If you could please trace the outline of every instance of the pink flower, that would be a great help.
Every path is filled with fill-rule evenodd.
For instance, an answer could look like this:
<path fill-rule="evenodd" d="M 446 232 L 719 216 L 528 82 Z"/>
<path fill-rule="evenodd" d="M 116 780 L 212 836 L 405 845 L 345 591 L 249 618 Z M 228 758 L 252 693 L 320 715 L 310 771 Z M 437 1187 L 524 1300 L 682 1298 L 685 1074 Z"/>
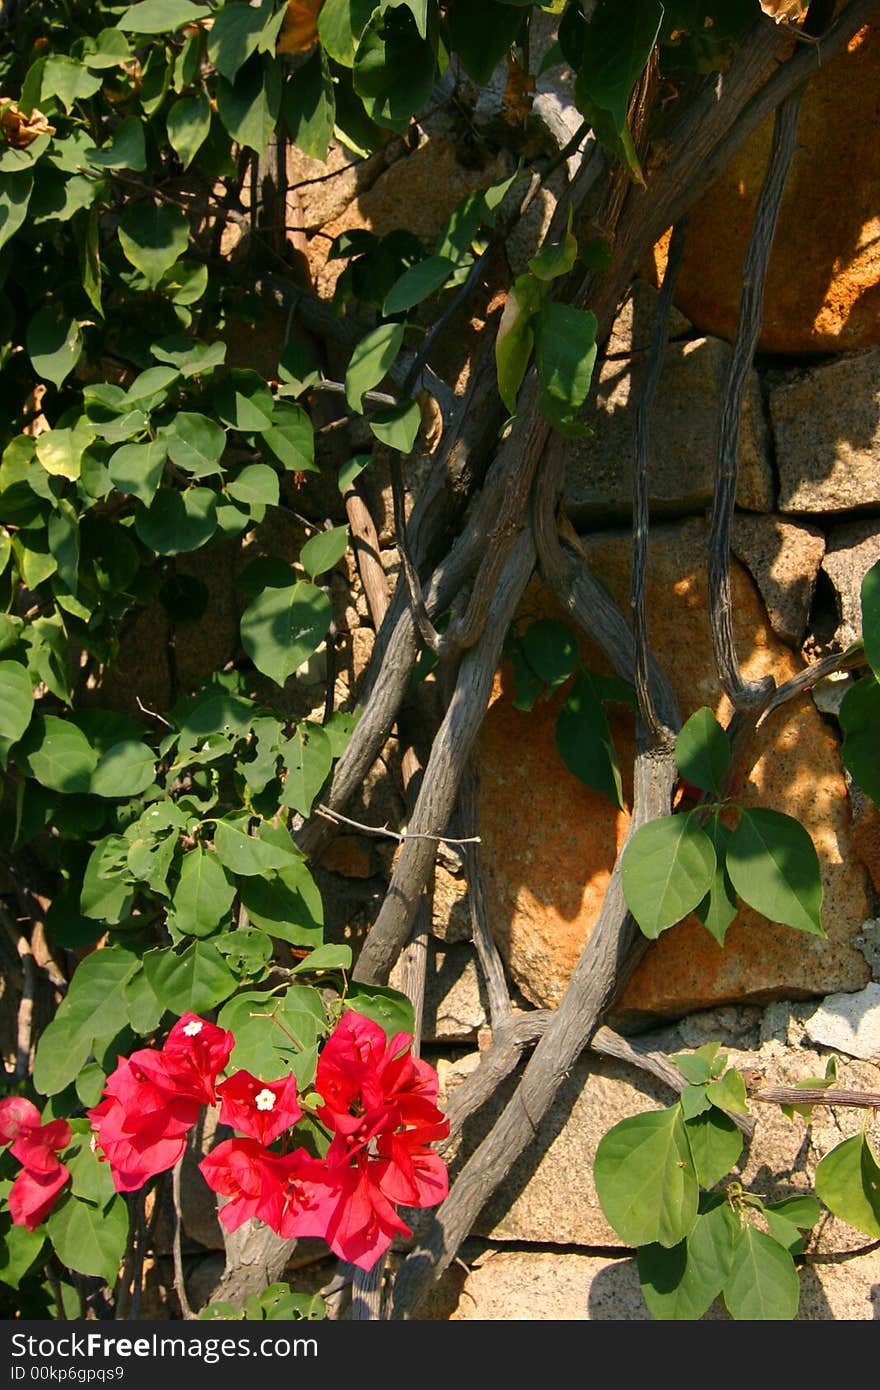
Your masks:
<path fill-rule="evenodd" d="M 0 1143 L 4 1144 L 16 1140 L 22 1130 L 38 1128 L 41 1124 L 41 1116 L 36 1106 L 26 1098 L 15 1096 L 0 1101 Z"/>
<path fill-rule="evenodd" d="M 344 1260 L 366 1270 L 371 1269 L 389 1247 L 395 1235 L 409 1236 L 410 1228 L 401 1220 L 394 1207 L 370 1176 L 368 1162 L 365 1158 L 353 1166 L 330 1169 L 330 1175 L 339 1195 L 324 1234 L 331 1249 Z"/>
<path fill-rule="evenodd" d="M 216 1102 L 215 1087 L 216 1078 L 226 1065 L 234 1045 L 233 1034 L 191 1013 L 186 1013 L 173 1027 L 160 1054 L 150 1050 L 144 1050 L 142 1064 L 150 1080 L 179 1096 L 183 1096 L 205 1105 L 212 1105 Z"/>
<path fill-rule="evenodd" d="M 277 1231 L 281 1223 L 285 1194 L 282 1160 L 268 1151 L 256 1140 L 247 1138 L 223 1141 L 199 1163 L 199 1168 L 212 1191 L 231 1199 L 220 1208 L 220 1219 L 231 1233 L 246 1221 L 256 1217 Z"/>
<path fill-rule="evenodd" d="M 22 1165 L 22 1170 L 14 1181 L 8 1197 L 9 1210 L 14 1224 L 25 1225 L 30 1232 L 37 1228 L 51 1211 L 70 1175 L 68 1168 L 59 1161 L 57 1154 L 71 1143 L 71 1132 L 68 1121 L 61 1119 L 43 1124 L 38 1109 L 24 1097 L 12 1097 L 0 1103 L 0 1141 L 11 1144 L 10 1152 Z"/>
<path fill-rule="evenodd" d="M 161 1065 L 161 1056 L 143 1048 L 127 1059 L 120 1057 L 116 1069 L 107 1080 L 102 1101 L 88 1113 L 100 1149 L 110 1165 L 116 1190 L 122 1192 L 138 1190 L 150 1177 L 172 1168 L 184 1152 L 186 1134 L 197 1121 L 201 1108 L 199 1100 L 175 1094 L 173 1082 Z"/>
<path fill-rule="evenodd" d="M 32 1233 L 48 1216 L 70 1175 L 67 1167 L 56 1160 L 55 1171 L 39 1171 L 23 1168 L 13 1183 L 8 1195 L 9 1211 L 14 1224 L 26 1226 Z"/>
<path fill-rule="evenodd" d="M 217 1093 L 221 1100 L 220 1121 L 247 1136 L 267 1146 L 300 1120 L 302 1111 L 297 1101 L 297 1085 L 294 1075 L 269 1083 L 263 1082 L 245 1070 L 240 1070 L 217 1086 Z"/>
<path fill-rule="evenodd" d="M 318 1113 L 322 1121 L 337 1132 L 351 1133 L 353 1119 L 357 1120 L 365 1113 L 384 1109 L 389 1112 L 389 1124 L 392 1129 L 400 1125 L 430 1126 L 447 1123 L 436 1105 L 439 1083 L 435 1069 L 411 1055 L 412 1036 L 399 1032 L 389 1041 L 381 1027 L 352 1009 L 343 1015 L 323 1049 L 318 1063 L 315 1087 L 326 1103 Z"/>
<path fill-rule="evenodd" d="M 438 1154 L 418 1141 L 419 1131 L 410 1131 L 402 1133 L 380 1135 L 376 1146 L 379 1157 L 371 1166 L 375 1169 L 375 1179 L 383 1194 L 393 1202 L 406 1206 L 422 1208 L 434 1206 L 444 1201 L 448 1193 L 448 1174 L 446 1166 Z"/>

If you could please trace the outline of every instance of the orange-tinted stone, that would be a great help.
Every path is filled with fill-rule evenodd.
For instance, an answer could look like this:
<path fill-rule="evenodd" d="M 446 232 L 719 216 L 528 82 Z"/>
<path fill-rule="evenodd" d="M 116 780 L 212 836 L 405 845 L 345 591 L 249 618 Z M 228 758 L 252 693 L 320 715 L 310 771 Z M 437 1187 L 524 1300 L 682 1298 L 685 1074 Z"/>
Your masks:
<path fill-rule="evenodd" d="M 796 151 L 783 200 L 767 278 L 760 349 L 788 353 L 846 351 L 880 344 L 880 211 L 876 194 L 880 172 L 880 142 L 877 138 L 877 113 L 880 106 L 880 25 L 862 29 L 838 58 L 818 68 L 807 89 L 801 110 Z M 686 248 L 675 302 L 701 331 L 732 339 L 738 317 L 742 269 L 757 197 L 764 175 L 772 134 L 772 118 L 751 137 L 690 213 Z M 668 236 L 655 249 L 654 258 L 658 272 L 665 263 Z"/>
<path fill-rule="evenodd" d="M 863 987 L 868 977 L 865 960 L 851 942 L 868 913 L 865 872 L 853 849 L 850 810 L 836 741 L 809 700 L 802 700 L 775 713 L 756 737 L 754 762 L 738 794 L 743 804 L 763 805 L 795 816 L 811 833 L 822 865 L 827 942 L 767 921 L 744 906 L 721 948 L 693 917 L 662 935 L 649 951 L 622 995 L 620 1009 L 630 1015 L 676 1014 L 729 1001 L 801 997 Z M 568 774 L 555 748 L 555 721 L 562 694 L 524 714 L 511 708 L 511 673 L 506 667 L 498 678 L 476 752 L 480 783 L 480 822 L 490 921 L 514 980 L 527 997 L 542 1005 L 556 1005 L 594 924 L 629 817 Z M 706 528 L 700 520 L 652 531 L 648 600 L 652 644 L 674 683 L 684 717 L 706 704 L 724 721 L 730 713 L 714 672 L 707 605 Z M 747 679 L 770 673 L 780 684 L 803 664 L 772 633 L 762 602 L 746 572 L 734 563 L 732 576 L 735 640 Z M 585 541 L 595 573 L 625 606 L 629 590 L 630 535 L 605 534 Z M 629 807 L 634 746 L 632 719 L 609 708 L 624 779 L 624 795 Z M 519 617 L 562 616 L 551 596 L 533 582 Z M 593 669 L 609 669 L 603 655 L 586 640 L 581 643 L 582 660 Z"/>

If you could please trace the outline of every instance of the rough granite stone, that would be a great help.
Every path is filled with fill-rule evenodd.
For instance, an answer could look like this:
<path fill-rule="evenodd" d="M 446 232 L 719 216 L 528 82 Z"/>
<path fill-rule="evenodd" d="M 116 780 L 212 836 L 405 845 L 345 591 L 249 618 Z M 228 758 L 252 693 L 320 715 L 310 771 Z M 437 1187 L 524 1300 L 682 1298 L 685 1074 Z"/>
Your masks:
<path fill-rule="evenodd" d="M 874 518 L 866 521 L 845 524 L 834 528 L 828 533 L 827 546 L 822 568 L 833 586 L 839 607 L 840 621 L 832 641 L 842 650 L 862 636 L 861 605 L 861 586 L 864 576 L 871 567 L 880 560 L 880 519 Z M 874 467 L 880 467 L 880 441 Z"/>
<path fill-rule="evenodd" d="M 465 1277 L 457 1269 L 450 1272 L 417 1316 L 425 1320 L 628 1321 L 652 1320 L 641 1294 L 635 1260 L 585 1252 L 519 1252 L 490 1249 L 475 1257 Z M 844 1260 L 810 1264 L 801 1269 L 798 1321 L 841 1320 L 871 1320 L 880 1317 L 880 1251 L 869 1249 L 865 1254 Z M 731 1320 L 720 1300 L 713 1304 L 702 1320 Z"/>
<path fill-rule="evenodd" d="M 774 516 L 754 515 L 740 512 L 735 515 L 732 536 L 732 551 L 749 571 L 758 586 L 765 603 L 773 630 L 783 641 L 796 648 L 800 646 L 806 629 L 817 576 L 825 549 L 825 540 L 821 531 L 814 527 L 793 524 Z"/>
<path fill-rule="evenodd" d="M 878 505 L 880 496 L 880 349 L 849 357 L 844 357 L 799 373 L 792 381 L 775 385 L 769 392 L 769 407 L 780 481 L 779 509 L 785 513 L 836 513 Z"/>
<path fill-rule="evenodd" d="M 624 990 L 620 1014 L 644 1020 L 732 1002 L 765 1003 L 775 997 L 807 997 L 862 988 L 870 976 L 866 964 L 851 940 L 869 915 L 865 871 L 853 850 L 850 808 L 836 739 L 816 710 L 807 703 L 783 707 L 759 732 L 748 777 L 738 790 L 742 803 L 778 809 L 798 818 L 814 839 L 822 868 L 828 941 L 794 932 L 742 907 L 722 949 L 693 917 L 663 934 L 652 946 Z M 563 766 L 555 744 L 555 722 L 565 691 L 525 713 L 512 709 L 512 674 L 506 665 L 499 674 L 475 753 L 480 782 L 479 809 L 489 916 L 499 947 L 518 986 L 534 1004 L 555 1006 L 594 925 L 630 816 L 576 780 Z M 724 721 L 730 714 L 715 677 L 706 600 L 705 523 L 696 521 L 652 529 L 648 589 L 649 627 L 655 653 L 673 680 L 684 717 L 706 704 Z M 782 683 L 803 665 L 771 632 L 765 610 L 748 575 L 735 562 L 732 568 L 734 632 L 746 679 L 771 674 Z M 626 610 L 629 591 L 630 536 L 604 534 L 584 541 L 591 566 Z M 607 709 L 621 764 L 626 808 L 631 804 L 631 771 L 634 751 L 632 717 L 611 705 Z M 525 594 L 517 621 L 564 614 L 536 581 Z M 600 651 L 584 639 L 580 657 L 591 670 L 608 670 Z"/>
<path fill-rule="evenodd" d="M 853 993 L 839 993 L 827 996 L 806 1021 L 806 1032 L 813 1041 L 853 1057 L 880 1060 L 880 984 L 870 982 L 863 990 Z"/>
<path fill-rule="evenodd" d="M 430 938 L 428 948 L 422 1038 L 423 1042 L 475 1042 L 478 1032 L 487 1022 L 485 991 L 477 966 L 474 947 L 464 944 L 445 945 Z M 392 987 L 402 989 L 401 965 L 399 961 L 388 980 Z"/>
<path fill-rule="evenodd" d="M 830 62 L 817 64 L 807 87 L 799 118 L 795 156 L 786 184 L 772 250 L 762 310 L 761 351 L 783 353 L 841 352 L 880 344 L 880 220 L 876 192 L 880 170 L 880 149 L 873 121 L 864 117 L 880 105 L 880 28 L 872 23 L 851 40 L 845 52 Z M 746 142 L 689 213 L 686 247 L 675 301 L 700 330 L 733 339 L 739 311 L 743 265 L 758 194 L 764 178 L 772 137 L 772 116 Z M 659 269 L 664 263 L 668 235 L 654 252 Z"/>
<path fill-rule="evenodd" d="M 656 397 L 652 420 L 652 456 L 649 473 L 649 501 L 655 515 L 678 515 L 703 510 L 711 503 L 721 404 L 731 350 L 719 339 L 699 338 L 669 345 Z M 582 418 L 594 430 L 593 436 L 568 442 L 565 494 L 568 515 L 577 526 L 603 525 L 627 519 L 631 508 L 635 415 L 648 353 L 638 351 L 630 358 L 605 358 L 596 374 Z M 746 395 L 740 444 L 739 506 L 751 511 L 770 511 L 773 505 L 774 489 L 767 449 L 767 438 L 756 374 L 751 374 Z"/>
<path fill-rule="evenodd" d="M 647 351 L 650 347 L 653 333 L 659 295 L 658 290 L 645 280 L 637 279 L 632 283 L 612 325 L 611 332 L 604 349 L 604 356 L 608 358 L 628 356 L 633 353 Z M 674 305 L 670 308 L 669 339 L 673 341 L 687 336 L 691 331 L 691 324 Z"/>

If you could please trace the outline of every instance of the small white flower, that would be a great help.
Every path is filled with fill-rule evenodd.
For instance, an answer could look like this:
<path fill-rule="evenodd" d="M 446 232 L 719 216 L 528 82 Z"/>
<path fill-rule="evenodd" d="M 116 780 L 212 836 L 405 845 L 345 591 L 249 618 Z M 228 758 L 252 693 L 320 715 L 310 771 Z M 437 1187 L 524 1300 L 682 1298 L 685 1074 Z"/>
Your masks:
<path fill-rule="evenodd" d="M 204 1025 L 202 1021 L 198 1020 L 194 1020 L 185 1025 L 182 1031 L 186 1036 L 191 1037 L 197 1036 L 201 1032 Z"/>
<path fill-rule="evenodd" d="M 259 1111 L 270 1111 L 274 1109 L 276 1102 L 276 1095 L 266 1087 L 255 1096 L 255 1102 Z"/>

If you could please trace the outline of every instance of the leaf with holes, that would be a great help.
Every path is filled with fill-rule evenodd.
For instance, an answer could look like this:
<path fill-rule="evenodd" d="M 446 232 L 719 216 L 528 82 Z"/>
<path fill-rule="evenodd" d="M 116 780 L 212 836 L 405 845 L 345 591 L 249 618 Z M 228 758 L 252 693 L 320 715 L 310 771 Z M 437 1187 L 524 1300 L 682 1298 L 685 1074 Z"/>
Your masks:
<path fill-rule="evenodd" d="M 304 816 L 309 816 L 314 801 L 329 774 L 333 759 L 332 745 L 330 739 L 321 726 L 308 721 L 299 724 L 293 737 L 284 745 L 283 754 L 286 770 L 281 804 L 289 806 Z"/>

